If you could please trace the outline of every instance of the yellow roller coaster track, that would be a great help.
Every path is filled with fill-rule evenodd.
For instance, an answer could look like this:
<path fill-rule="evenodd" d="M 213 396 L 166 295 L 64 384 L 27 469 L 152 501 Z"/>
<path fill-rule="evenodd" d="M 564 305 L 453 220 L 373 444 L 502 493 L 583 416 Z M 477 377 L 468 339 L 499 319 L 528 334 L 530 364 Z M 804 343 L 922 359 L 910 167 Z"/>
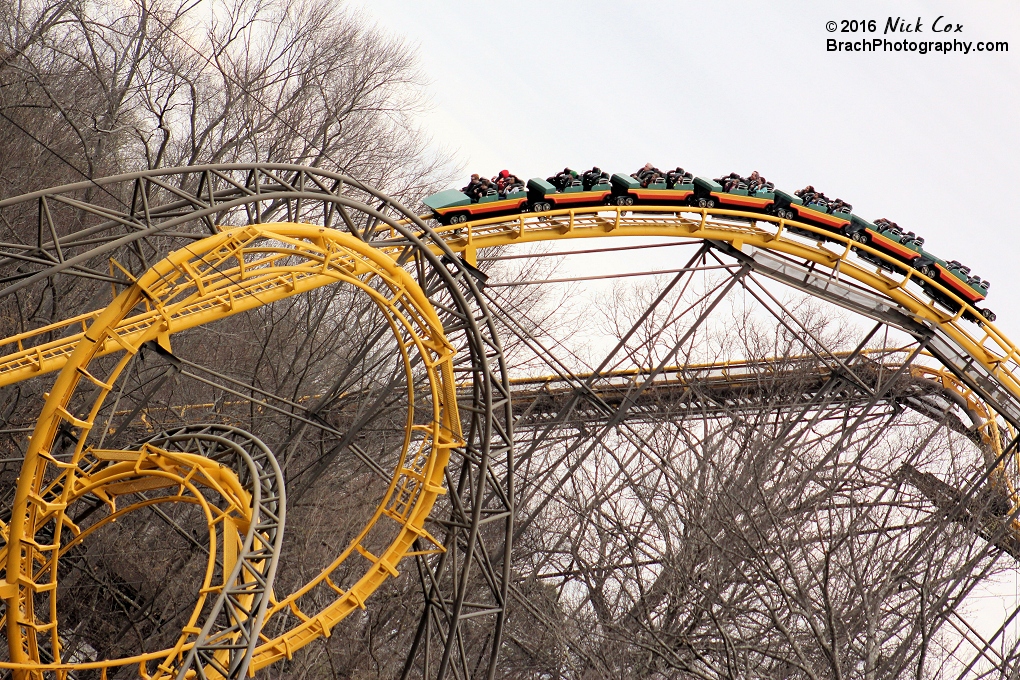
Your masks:
<path fill-rule="evenodd" d="M 249 673 L 291 655 L 317 637 L 328 636 L 335 625 L 369 597 L 411 551 L 414 539 L 442 550 L 423 525 L 443 485 L 443 472 L 452 448 L 462 444 L 452 365 L 453 350 L 427 297 L 396 259 L 403 245 L 398 233 L 370 244 L 338 231 L 312 225 L 279 223 L 229 229 L 177 251 L 139 278 L 104 309 L 0 340 L 0 386 L 60 370 L 29 444 L 18 485 L 10 524 L 4 526 L 6 574 L 0 592 L 7 604 L 6 626 L 12 657 L 0 667 L 13 669 L 17 677 L 65 676 L 74 669 L 106 669 L 136 664 L 142 677 L 168 677 L 194 641 L 194 627 L 186 627 L 175 647 L 155 653 L 110 661 L 72 663 L 59 659 L 57 621 L 56 590 L 62 531 L 79 532 L 64 510 L 86 490 L 112 500 L 143 483 L 146 475 L 183 480 L 198 463 L 159 451 L 109 452 L 85 446 L 102 406 L 124 368 L 143 343 L 154 340 L 167 347 L 175 333 L 336 282 L 356 286 L 371 298 L 389 321 L 409 377 L 412 355 L 418 354 L 427 370 L 433 416 L 419 423 L 410 405 L 403 451 L 386 494 L 368 525 L 343 553 L 303 587 L 271 604 L 266 619 L 285 611 L 301 622 L 273 639 L 261 637 Z M 634 208 L 592 207 L 490 219 L 436 229 L 452 249 L 474 265 L 479 249 L 532 242 L 605 237 L 669 237 L 722 244 L 747 257 L 766 252 L 861 285 L 920 325 L 937 330 L 1015 399 L 1020 403 L 1020 352 L 992 323 L 964 320 L 965 303 L 939 284 L 910 269 L 894 274 L 856 256 L 855 248 L 885 260 L 885 254 L 809 225 L 740 211 L 657 206 Z M 919 374 L 959 393 L 981 418 L 981 437 L 997 455 L 1003 449 L 995 410 L 949 370 L 922 367 Z M 363 576 L 351 588 L 339 588 L 330 577 L 339 565 L 353 555 L 364 560 Z M 375 556 L 364 547 L 365 538 L 381 520 L 400 528 L 386 550 Z M 318 612 L 306 612 L 298 605 L 302 595 L 323 584 L 335 593 L 333 602 Z M 75 431 L 78 443 L 71 460 L 56 460 L 49 451 L 60 428 Z M 916 284 L 931 285 L 962 306 L 956 314 L 937 308 Z M 98 393 L 87 412 L 71 412 L 68 405 L 83 385 Z M 52 663 L 40 662 L 38 637 L 47 634 L 57 659 Z M 228 504 L 235 522 L 243 519 L 242 499 L 230 492 Z M 113 367 L 100 376 L 96 358 L 119 354 Z M 54 539 L 46 545 L 34 540 L 46 523 L 53 525 Z M 819 235 L 817 241 L 790 234 L 789 227 Z M 203 594 L 223 588 L 207 575 Z M 109 462 L 131 466 L 132 476 Z M 231 487 L 231 479 L 207 480 Z M 44 602 L 47 610 L 41 617 L 35 610 Z M 220 516 L 209 508 L 210 525 Z M 111 259 L 110 268 L 126 271 Z"/>
<path fill-rule="evenodd" d="M 410 392 L 414 390 L 412 363 L 420 363 L 427 373 L 431 413 L 424 421 L 416 415 L 414 394 L 409 394 L 405 438 L 394 476 L 369 523 L 341 554 L 306 585 L 270 605 L 267 617 L 286 610 L 302 622 L 276 638 L 264 640 L 255 653 L 252 670 L 290 656 L 297 649 L 328 632 L 396 572 L 397 565 L 418 538 L 440 550 L 423 525 L 442 487 L 443 475 L 452 448 L 463 445 L 452 368 L 453 349 L 444 336 L 441 322 L 414 279 L 390 258 L 346 233 L 309 225 L 279 224 L 241 227 L 204 239 L 158 263 L 115 299 L 68 348 L 60 360 L 63 366 L 31 437 L 16 492 L 10 525 L 4 527 L 6 574 L 0 590 L 6 601 L 6 621 L 11 660 L 0 665 L 14 670 L 17 677 L 34 677 L 47 670 L 62 678 L 73 669 L 104 669 L 136 664 L 142 677 L 171 677 L 194 642 L 204 599 L 227 584 L 211 582 L 212 568 L 207 570 L 192 617 L 174 648 L 128 658 L 90 663 L 61 663 L 56 596 L 59 557 L 82 533 L 64 511 L 86 492 L 108 499 L 114 512 L 116 496 L 181 483 L 196 475 L 174 470 L 193 463 L 159 450 L 112 452 L 86 446 L 91 429 L 102 425 L 97 416 L 118 378 L 142 344 L 176 332 L 326 285 L 346 283 L 367 294 L 386 318 L 396 339 Z M 210 565 L 217 552 L 213 529 L 225 516 L 243 524 L 243 497 L 223 491 L 229 509 L 215 512 L 206 507 L 211 536 Z M 336 591 L 333 602 L 317 612 L 305 613 L 297 602 L 319 584 Z M 340 589 L 330 577 L 351 556 L 362 560 L 361 577 L 350 588 Z M 70 428 L 78 442 L 71 460 L 59 460 L 49 453 L 59 428 Z M 71 412 L 73 396 L 97 390 L 87 411 Z M 47 635 L 56 661 L 40 664 L 38 636 Z M 205 474 L 205 485 L 221 489 L 232 488 L 230 478 Z M 367 548 L 382 535 L 390 537 L 387 548 L 374 555 Z M 52 526 L 53 539 L 43 545 L 35 540 L 44 524 Z M 111 370 L 95 359 L 110 353 L 121 355 Z M 229 563 L 237 541 L 224 538 L 224 562 Z M 182 493 L 179 500 L 195 503 L 198 492 Z M 40 617 L 36 610 L 42 601 L 49 605 Z M 60 540 L 64 530 L 72 533 L 71 541 Z"/>

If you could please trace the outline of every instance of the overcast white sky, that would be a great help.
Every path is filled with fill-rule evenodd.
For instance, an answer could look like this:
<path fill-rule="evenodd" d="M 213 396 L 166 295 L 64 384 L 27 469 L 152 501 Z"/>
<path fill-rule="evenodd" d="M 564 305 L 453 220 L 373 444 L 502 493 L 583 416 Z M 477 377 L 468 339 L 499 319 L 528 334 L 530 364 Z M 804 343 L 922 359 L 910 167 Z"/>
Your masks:
<path fill-rule="evenodd" d="M 419 2 L 408 0 L 356 0 L 382 29 L 402 36 L 416 46 L 435 106 L 421 121 L 438 145 L 450 149 L 463 164 L 463 182 L 471 171 L 491 175 L 505 167 L 522 176 L 547 176 L 565 165 L 631 172 L 648 160 L 662 167 L 680 165 L 704 177 L 756 169 L 789 191 L 808 184 L 853 203 L 855 212 L 871 219 L 886 216 L 926 237 L 929 249 L 949 259 L 958 259 L 993 283 L 988 305 L 999 314 L 1000 324 L 1015 341 L 1020 341 L 1020 302 L 1012 281 L 1020 256 L 1020 2 L 614 2 L 557 3 Z M 930 24 L 941 15 L 964 30 L 950 37 L 966 41 L 1009 41 L 1010 52 L 989 54 L 828 53 L 825 40 L 880 37 L 887 17 L 902 17 L 912 25 L 921 17 L 923 34 L 883 37 L 936 39 Z M 828 33 L 826 21 L 876 19 L 878 34 Z"/>

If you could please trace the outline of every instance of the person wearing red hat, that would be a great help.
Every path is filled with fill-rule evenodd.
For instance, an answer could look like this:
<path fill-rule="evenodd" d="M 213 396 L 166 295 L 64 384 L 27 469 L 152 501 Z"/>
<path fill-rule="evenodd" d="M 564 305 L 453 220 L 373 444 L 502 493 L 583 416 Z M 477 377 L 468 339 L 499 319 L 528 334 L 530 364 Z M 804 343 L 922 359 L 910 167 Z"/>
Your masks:
<path fill-rule="evenodd" d="M 508 190 L 515 185 L 519 185 L 523 186 L 523 181 L 515 175 L 511 173 L 506 169 L 504 169 L 499 172 L 497 176 L 493 177 L 492 181 L 496 186 L 498 193 L 504 197 Z"/>

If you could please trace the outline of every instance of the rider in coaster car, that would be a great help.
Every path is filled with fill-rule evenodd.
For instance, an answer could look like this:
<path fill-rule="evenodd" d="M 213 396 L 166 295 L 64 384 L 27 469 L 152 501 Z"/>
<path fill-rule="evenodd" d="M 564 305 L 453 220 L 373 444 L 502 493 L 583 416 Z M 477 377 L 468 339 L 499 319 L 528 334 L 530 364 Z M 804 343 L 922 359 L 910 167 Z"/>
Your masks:
<path fill-rule="evenodd" d="M 881 231 L 885 231 L 894 230 L 894 235 L 899 234 L 899 242 L 907 244 L 913 244 L 919 247 L 924 245 L 924 238 L 917 236 L 914 232 L 910 231 L 904 232 L 902 228 L 896 223 L 886 218 L 881 218 L 874 221 L 875 226 Z"/>
<path fill-rule="evenodd" d="M 896 223 L 886 218 L 881 218 L 874 221 L 875 226 L 881 231 L 892 231 L 891 236 L 900 243 L 917 245 L 919 247 L 924 245 L 924 238 L 918 236 L 912 231 L 905 231 Z"/>
<path fill-rule="evenodd" d="M 476 202 L 483 196 L 487 195 L 488 191 L 496 189 L 496 185 L 484 177 L 479 179 L 479 182 L 472 197 L 472 201 Z"/>
<path fill-rule="evenodd" d="M 804 205 L 811 203 L 811 199 L 815 198 L 816 194 L 815 192 L 815 188 L 809 185 L 803 189 L 798 189 L 793 195 L 799 197 L 803 202 L 804 200 Z"/>
<path fill-rule="evenodd" d="M 651 163 L 647 163 L 636 172 L 631 174 L 632 177 L 638 180 L 644 189 L 656 179 L 663 176 L 665 174 Z"/>
<path fill-rule="evenodd" d="M 830 213 L 843 212 L 848 213 L 852 211 L 852 205 L 845 202 L 842 199 L 836 198 L 829 203 L 829 207 Z"/>
<path fill-rule="evenodd" d="M 824 194 L 817 192 L 811 184 L 802 189 L 794 192 L 795 195 L 801 198 L 804 204 L 807 205 L 813 202 L 825 202 Z"/>
<path fill-rule="evenodd" d="M 477 201 L 480 194 L 478 192 L 481 185 L 480 175 L 476 173 L 471 175 L 471 178 L 467 186 L 461 189 L 461 192 L 470 197 L 473 201 Z"/>
<path fill-rule="evenodd" d="M 546 180 L 560 191 L 564 191 L 569 186 L 571 186 L 573 181 L 579 177 L 577 173 L 568 167 L 561 172 L 551 177 Z"/>
<path fill-rule="evenodd" d="M 732 171 L 730 174 L 716 179 L 715 182 L 723 186 L 723 191 L 728 192 L 739 187 L 740 182 L 747 184 L 747 181 L 738 174 Z"/>
<path fill-rule="evenodd" d="M 673 170 L 666 173 L 667 187 L 671 189 L 678 184 L 690 184 L 693 180 L 693 174 L 685 171 L 684 169 L 678 166 Z"/>
<path fill-rule="evenodd" d="M 597 183 L 598 185 L 600 179 L 608 179 L 609 175 L 598 167 L 594 166 L 591 170 L 584 172 L 581 176 L 582 184 L 585 191 L 591 190 Z"/>
<path fill-rule="evenodd" d="M 771 184 L 755 170 L 751 174 L 747 179 L 748 191 L 752 194 L 760 190 L 767 189 Z"/>
<path fill-rule="evenodd" d="M 496 176 L 490 180 L 495 186 L 501 197 L 505 197 L 506 193 L 511 187 L 519 185 L 523 186 L 523 181 L 515 175 L 504 169 Z"/>

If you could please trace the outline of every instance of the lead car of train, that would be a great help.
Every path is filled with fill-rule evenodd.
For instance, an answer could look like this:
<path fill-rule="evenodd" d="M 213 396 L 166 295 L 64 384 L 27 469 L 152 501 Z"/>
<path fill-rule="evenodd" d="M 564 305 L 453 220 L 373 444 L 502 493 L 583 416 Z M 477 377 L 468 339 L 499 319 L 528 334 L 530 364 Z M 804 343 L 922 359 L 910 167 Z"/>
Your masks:
<path fill-rule="evenodd" d="M 905 271 L 910 267 L 952 291 L 989 322 L 997 318 L 991 310 L 977 306 L 988 294 L 989 282 L 971 274 L 969 268 L 954 260 L 946 261 L 925 250 L 923 239 L 886 220 L 869 221 L 851 213 L 849 204 L 805 203 L 800 197 L 768 186 L 753 192 L 741 181 L 727 191 L 717 181 L 686 175 L 671 184 L 661 177 L 644 187 L 635 177 L 617 173 L 608 178 L 603 176 L 587 188 L 577 179 L 560 190 L 548 181 L 538 178 L 529 179 L 526 185 L 517 184 L 500 196 L 493 188 L 476 200 L 457 190 L 446 190 L 427 197 L 424 202 L 434 219 L 445 225 L 455 225 L 469 221 L 534 212 L 605 205 L 610 206 L 670 205 L 730 209 L 764 214 L 807 224 L 870 246 L 892 258 L 892 262 L 858 250 L 859 255 L 887 269 Z M 959 303 L 929 283 L 919 280 L 926 293 L 936 302 L 955 313 L 961 309 Z M 792 230 L 814 238 L 826 236 L 791 226 Z M 973 322 L 979 320 L 968 308 L 962 315 Z"/>

